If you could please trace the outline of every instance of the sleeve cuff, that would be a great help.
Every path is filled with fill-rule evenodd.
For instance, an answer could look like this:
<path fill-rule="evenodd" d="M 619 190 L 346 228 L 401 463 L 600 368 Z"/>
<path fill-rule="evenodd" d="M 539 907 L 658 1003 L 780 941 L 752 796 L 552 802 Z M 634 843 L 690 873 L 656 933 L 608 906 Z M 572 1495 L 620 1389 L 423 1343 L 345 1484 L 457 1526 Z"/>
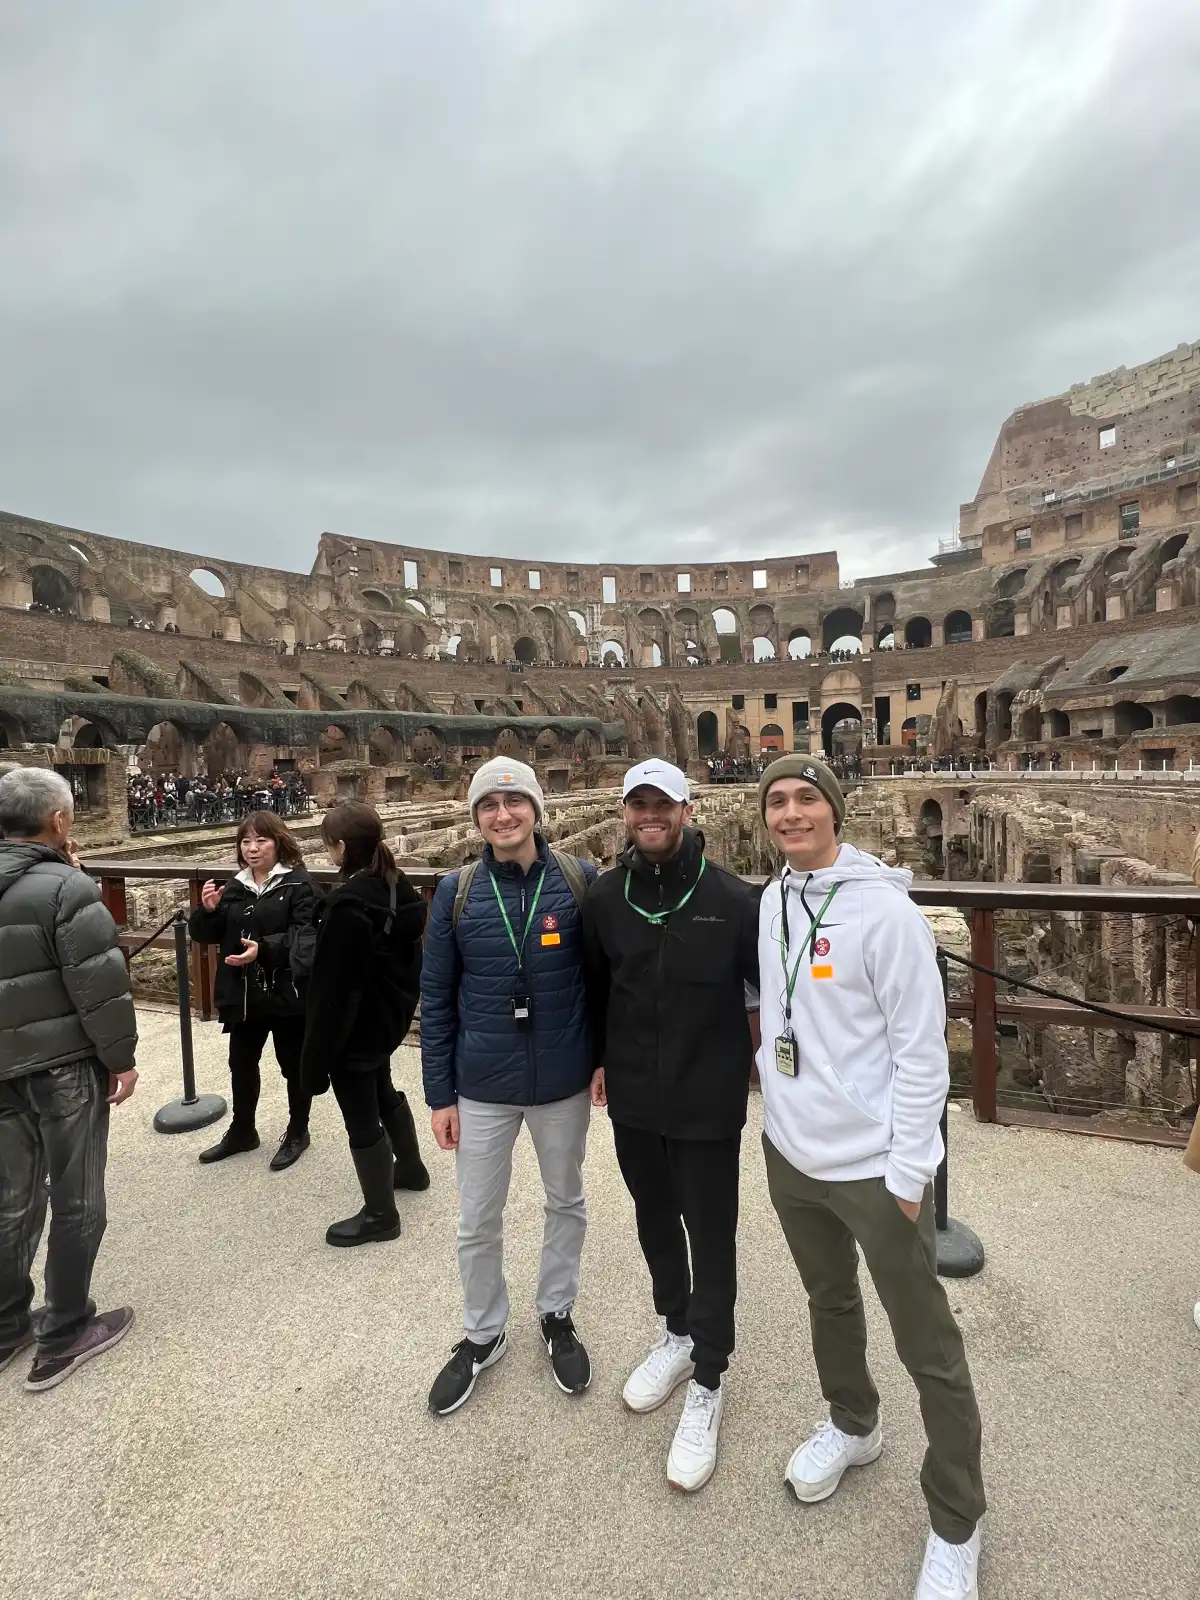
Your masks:
<path fill-rule="evenodd" d="M 926 1188 L 931 1179 L 916 1179 L 898 1167 L 894 1161 L 889 1160 L 885 1172 L 885 1185 L 889 1193 L 905 1201 L 918 1202 L 922 1199 Z"/>

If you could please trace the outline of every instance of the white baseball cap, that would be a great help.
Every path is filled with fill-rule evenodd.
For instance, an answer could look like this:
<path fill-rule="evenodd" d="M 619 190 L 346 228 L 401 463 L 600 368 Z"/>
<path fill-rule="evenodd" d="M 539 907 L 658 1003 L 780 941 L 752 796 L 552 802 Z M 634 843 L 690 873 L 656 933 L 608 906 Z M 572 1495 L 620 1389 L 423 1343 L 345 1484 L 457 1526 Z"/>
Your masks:
<path fill-rule="evenodd" d="M 637 787 L 648 786 L 657 789 L 672 800 L 681 803 L 690 803 L 690 789 L 687 777 L 678 767 L 659 759 L 653 758 L 630 768 L 624 776 L 622 799 L 627 798 Z"/>

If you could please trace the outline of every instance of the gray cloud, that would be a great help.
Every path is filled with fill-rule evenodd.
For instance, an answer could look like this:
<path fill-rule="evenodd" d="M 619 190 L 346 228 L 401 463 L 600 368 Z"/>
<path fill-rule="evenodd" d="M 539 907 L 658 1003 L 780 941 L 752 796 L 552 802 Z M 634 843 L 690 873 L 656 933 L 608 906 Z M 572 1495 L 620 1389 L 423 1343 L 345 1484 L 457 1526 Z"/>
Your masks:
<path fill-rule="evenodd" d="M 1200 14 L 1188 0 L 991 0 L 984 8 L 934 0 L 903 8 L 878 0 L 663 0 L 651 7 L 601 0 L 453 0 L 244 4 L 65 3 L 19 11 L 0 63 L 0 500 L 7 508 L 131 538 L 305 568 L 321 530 L 532 558 L 664 559 L 838 548 L 845 575 L 921 564 L 975 489 L 1000 422 L 1015 405 L 1200 335 L 1200 238 L 1193 201 L 1200 164 Z"/>

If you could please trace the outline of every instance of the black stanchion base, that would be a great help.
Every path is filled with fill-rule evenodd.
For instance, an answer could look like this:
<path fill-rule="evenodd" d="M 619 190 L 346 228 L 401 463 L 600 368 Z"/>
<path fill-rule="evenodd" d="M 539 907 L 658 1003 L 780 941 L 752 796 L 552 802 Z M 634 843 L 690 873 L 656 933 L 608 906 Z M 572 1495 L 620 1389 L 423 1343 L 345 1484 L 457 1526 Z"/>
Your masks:
<path fill-rule="evenodd" d="M 962 1223 L 950 1218 L 945 1229 L 936 1230 L 937 1270 L 939 1275 L 952 1278 L 966 1278 L 977 1274 L 982 1271 L 985 1261 L 984 1247 L 976 1234 Z"/>
<path fill-rule="evenodd" d="M 166 1134 L 181 1133 L 198 1130 L 217 1121 L 227 1113 L 227 1103 L 223 1097 L 213 1094 L 202 1094 L 190 1103 L 182 1099 L 175 1100 L 160 1109 L 153 1118 L 154 1130 Z"/>

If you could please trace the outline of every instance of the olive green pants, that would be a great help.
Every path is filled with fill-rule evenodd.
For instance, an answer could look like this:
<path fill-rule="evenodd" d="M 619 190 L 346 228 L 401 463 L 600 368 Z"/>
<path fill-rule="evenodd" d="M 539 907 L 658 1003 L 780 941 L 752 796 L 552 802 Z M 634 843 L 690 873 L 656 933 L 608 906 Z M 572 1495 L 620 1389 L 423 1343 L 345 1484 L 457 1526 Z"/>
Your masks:
<path fill-rule="evenodd" d="M 917 1387 L 928 1445 L 920 1478 L 934 1532 L 951 1543 L 968 1540 L 986 1507 L 980 1464 L 981 1424 L 962 1338 L 937 1273 L 932 1187 L 926 1189 L 918 1224 L 906 1218 L 880 1178 L 834 1183 L 815 1182 L 793 1167 L 763 1135 L 769 1193 L 808 1296 L 814 1359 L 833 1423 L 846 1433 L 865 1437 L 878 1423 L 879 1396 L 868 1367 L 866 1318 L 858 1280 L 858 1245 L 891 1326 L 898 1354 Z"/>

